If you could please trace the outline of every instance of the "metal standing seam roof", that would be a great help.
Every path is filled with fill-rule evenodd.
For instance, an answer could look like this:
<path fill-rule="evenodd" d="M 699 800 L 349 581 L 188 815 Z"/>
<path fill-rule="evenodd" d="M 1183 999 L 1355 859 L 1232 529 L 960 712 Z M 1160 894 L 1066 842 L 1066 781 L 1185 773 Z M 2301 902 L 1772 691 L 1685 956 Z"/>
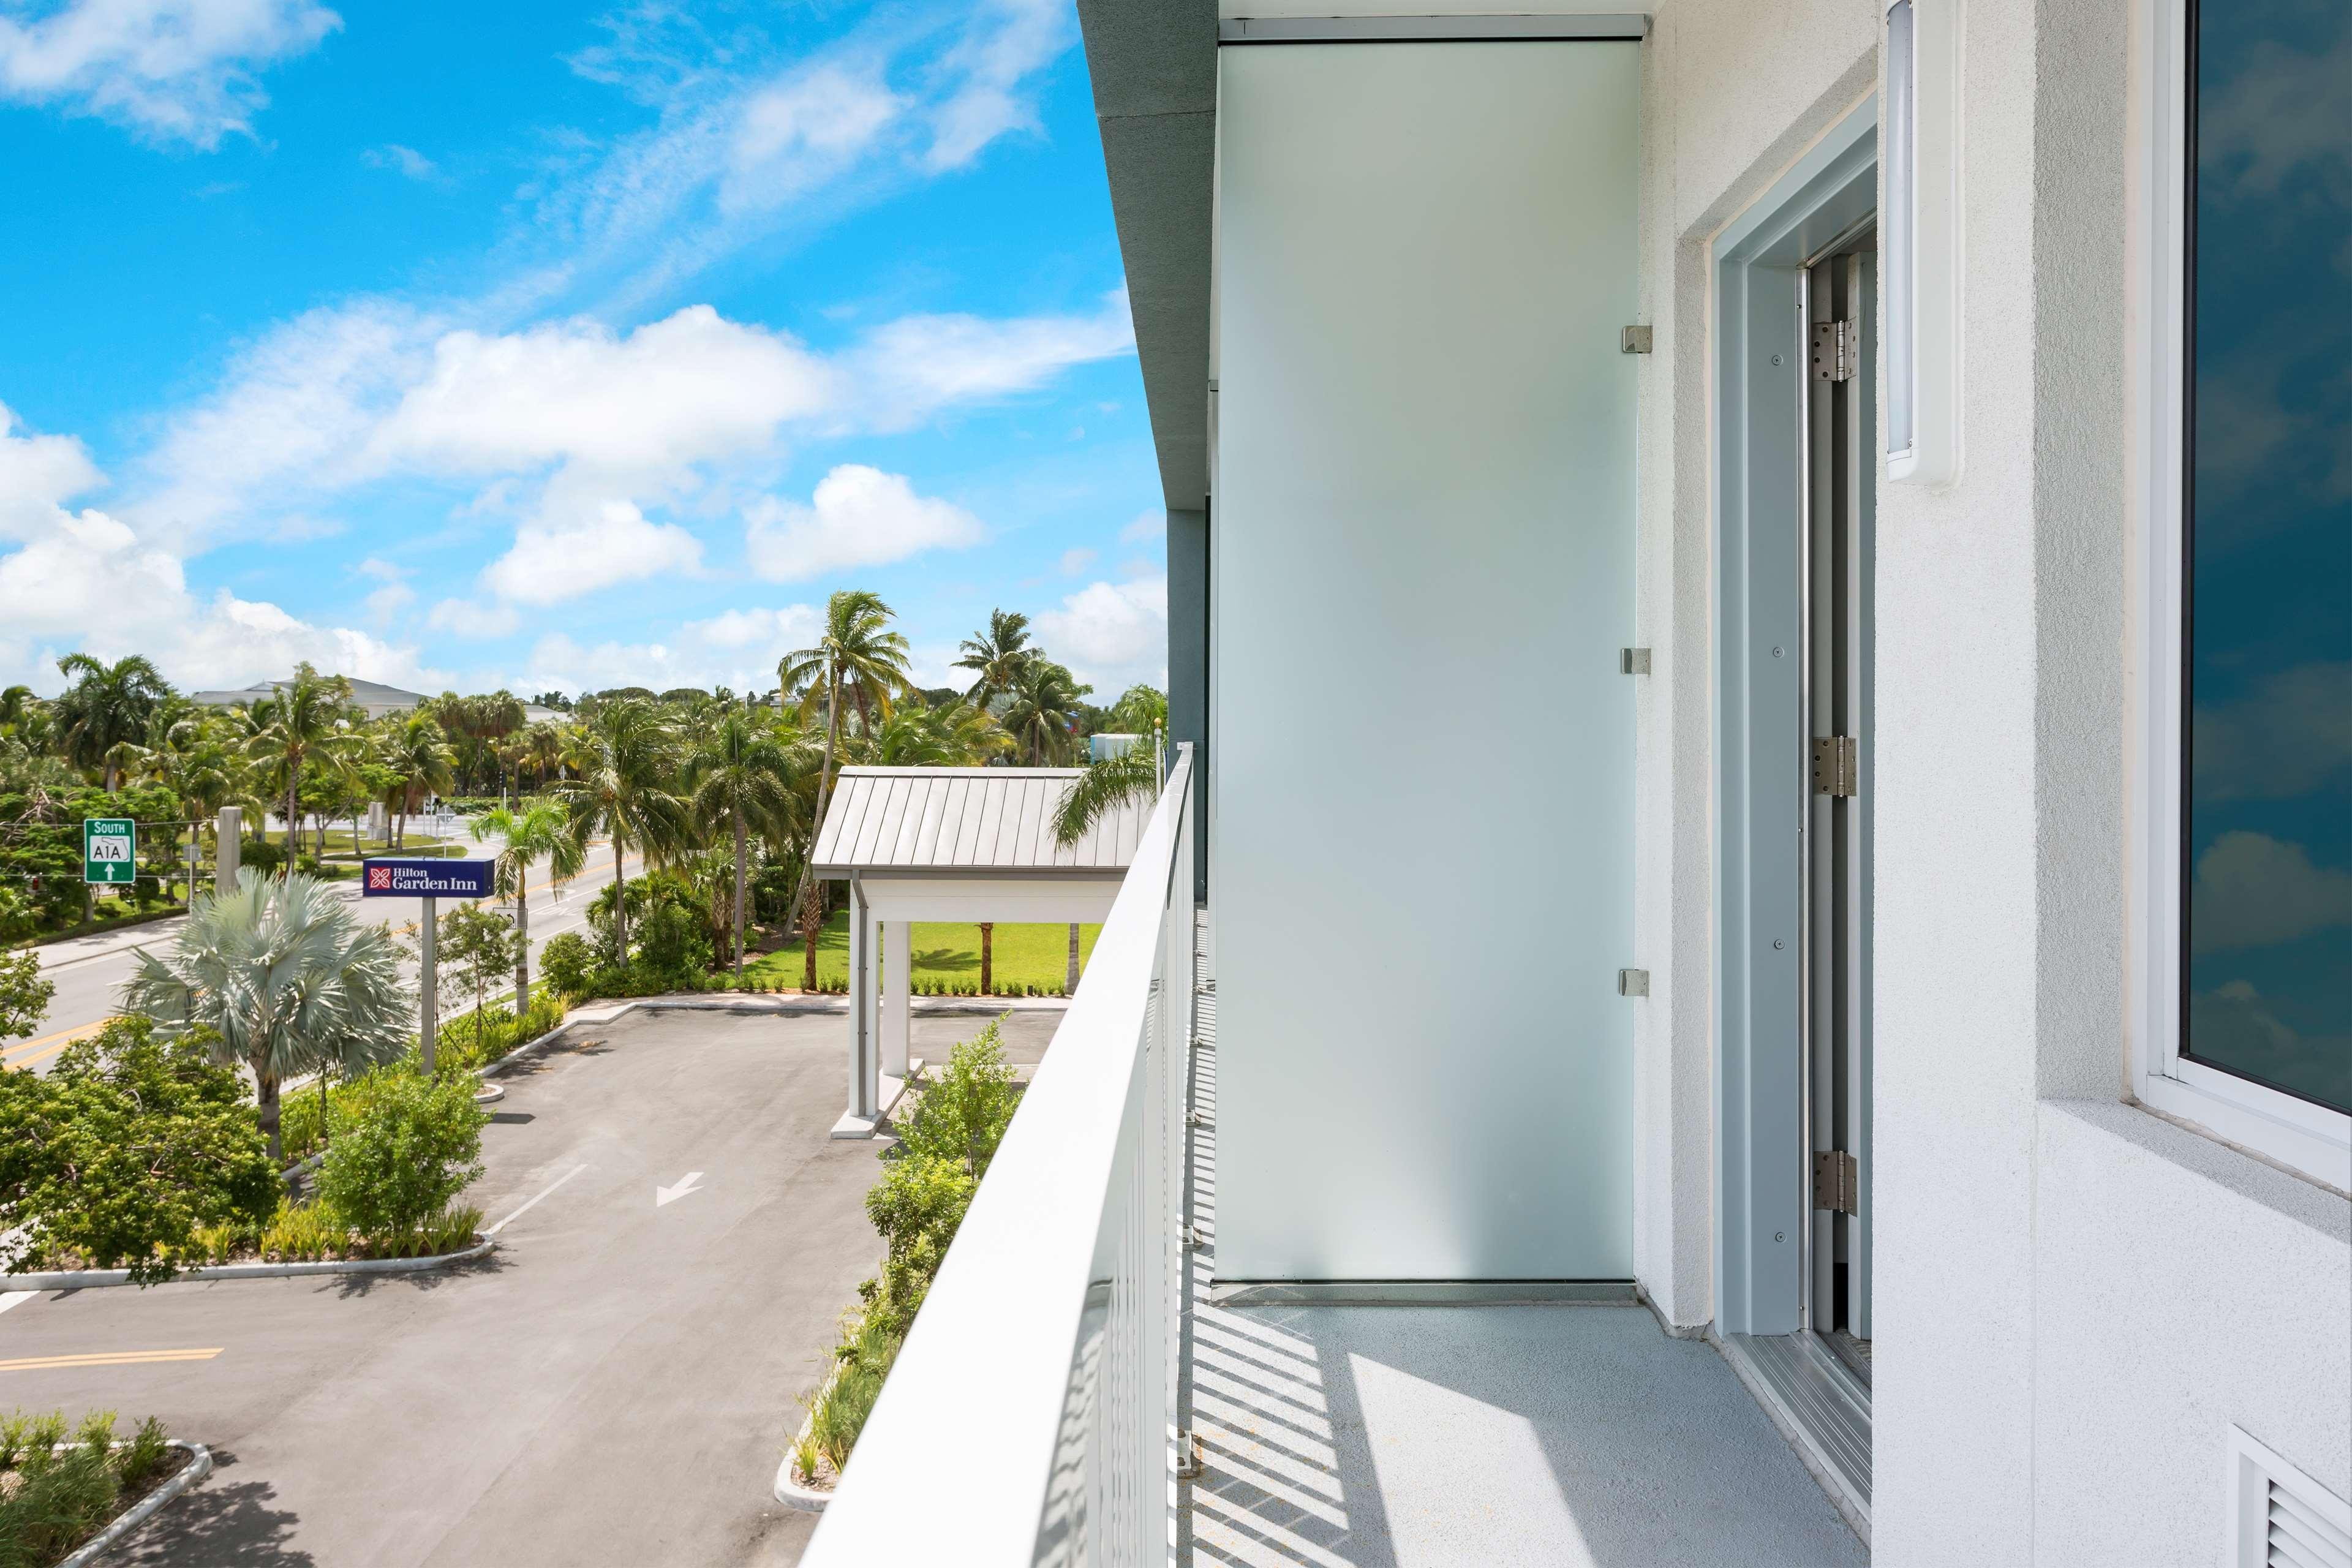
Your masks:
<path fill-rule="evenodd" d="M 1123 872 L 1129 866 L 1151 809 L 1150 802 L 1129 802 L 1106 811 L 1081 839 L 1066 848 L 1055 843 L 1053 817 L 1081 769 L 849 766 L 837 778 L 817 839 L 813 868 L 820 876 L 839 877 L 855 872 L 974 872 L 1089 874 Z"/>

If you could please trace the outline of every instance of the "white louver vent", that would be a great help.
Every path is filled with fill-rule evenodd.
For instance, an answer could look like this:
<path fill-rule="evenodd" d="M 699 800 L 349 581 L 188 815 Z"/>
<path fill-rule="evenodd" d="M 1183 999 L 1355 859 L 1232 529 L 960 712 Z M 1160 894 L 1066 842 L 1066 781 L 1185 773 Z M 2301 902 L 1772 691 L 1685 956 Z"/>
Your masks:
<path fill-rule="evenodd" d="M 2228 1431 L 2229 1549 L 2223 1560 L 2229 1568 L 2352 1568 L 2352 1506 L 2234 1425 Z"/>

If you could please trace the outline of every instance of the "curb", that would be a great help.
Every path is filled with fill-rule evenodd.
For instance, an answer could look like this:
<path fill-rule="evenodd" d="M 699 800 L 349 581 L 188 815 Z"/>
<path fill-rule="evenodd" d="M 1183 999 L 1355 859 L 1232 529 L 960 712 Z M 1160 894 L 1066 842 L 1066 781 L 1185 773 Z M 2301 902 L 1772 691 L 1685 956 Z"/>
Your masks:
<path fill-rule="evenodd" d="M 793 1455 L 788 1451 L 778 1468 L 772 1493 L 778 1502 L 798 1511 L 818 1514 L 824 1512 L 833 1493 L 804 1487 L 793 1479 Z"/>
<path fill-rule="evenodd" d="M 85 1568 L 98 1562 L 104 1553 L 163 1507 L 212 1473 L 213 1462 L 207 1447 L 170 1438 L 167 1445 L 191 1454 L 190 1460 L 177 1474 L 150 1493 L 136 1505 L 118 1516 L 89 1541 L 60 1561 L 57 1568 Z"/>
<path fill-rule="evenodd" d="M 481 1237 L 473 1247 L 457 1252 L 423 1258 L 205 1266 L 182 1270 L 164 1284 L 263 1279 L 416 1273 L 486 1258 L 497 1247 L 494 1240 Z M 0 1275 L 0 1289 L 46 1292 L 131 1285 L 129 1269 L 91 1269 Z"/>
<path fill-rule="evenodd" d="M 793 1479 L 793 1454 L 800 1442 L 807 1437 L 814 1426 L 814 1405 L 821 1401 L 839 1378 L 842 1364 L 836 1362 L 834 1371 L 821 1386 L 793 1444 L 787 1447 L 777 1470 L 772 1490 L 776 1500 L 795 1510 L 815 1514 L 824 1513 L 833 1494 L 804 1486 Z"/>

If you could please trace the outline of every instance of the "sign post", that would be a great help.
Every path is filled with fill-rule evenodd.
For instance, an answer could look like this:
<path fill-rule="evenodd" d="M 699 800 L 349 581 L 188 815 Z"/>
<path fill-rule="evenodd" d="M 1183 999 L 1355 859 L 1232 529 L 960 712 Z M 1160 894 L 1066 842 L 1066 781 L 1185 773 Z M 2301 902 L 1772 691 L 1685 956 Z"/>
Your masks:
<path fill-rule="evenodd" d="M 136 824 L 132 819 L 90 818 L 84 822 L 84 881 L 95 885 L 131 885 L 136 879 Z"/>
<path fill-rule="evenodd" d="M 482 859 L 370 858 L 363 863 L 362 897 L 419 898 L 422 905 L 420 1002 L 420 1045 L 423 1068 L 428 1079 L 433 1074 L 437 1037 L 437 994 L 436 967 L 438 900 L 445 897 L 476 900 L 492 896 L 495 879 L 495 861 Z"/>

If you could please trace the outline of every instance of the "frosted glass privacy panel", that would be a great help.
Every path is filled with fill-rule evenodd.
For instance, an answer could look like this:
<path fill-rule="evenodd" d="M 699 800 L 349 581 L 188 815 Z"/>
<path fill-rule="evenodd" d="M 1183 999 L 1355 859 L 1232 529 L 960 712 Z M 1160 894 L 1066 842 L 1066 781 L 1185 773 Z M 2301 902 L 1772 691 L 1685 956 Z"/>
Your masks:
<path fill-rule="evenodd" d="M 1616 989 L 1631 947 L 1633 688 L 1618 663 L 1633 635 L 1635 357 L 1619 353 L 1621 328 L 1635 319 L 1638 47 L 1631 42 L 1240 47 L 1221 50 L 1218 486 L 1213 514 L 1214 839 L 1220 1036 L 1218 1271 L 1232 1279 L 1626 1279 L 1631 1263 L 1631 1001 Z"/>

